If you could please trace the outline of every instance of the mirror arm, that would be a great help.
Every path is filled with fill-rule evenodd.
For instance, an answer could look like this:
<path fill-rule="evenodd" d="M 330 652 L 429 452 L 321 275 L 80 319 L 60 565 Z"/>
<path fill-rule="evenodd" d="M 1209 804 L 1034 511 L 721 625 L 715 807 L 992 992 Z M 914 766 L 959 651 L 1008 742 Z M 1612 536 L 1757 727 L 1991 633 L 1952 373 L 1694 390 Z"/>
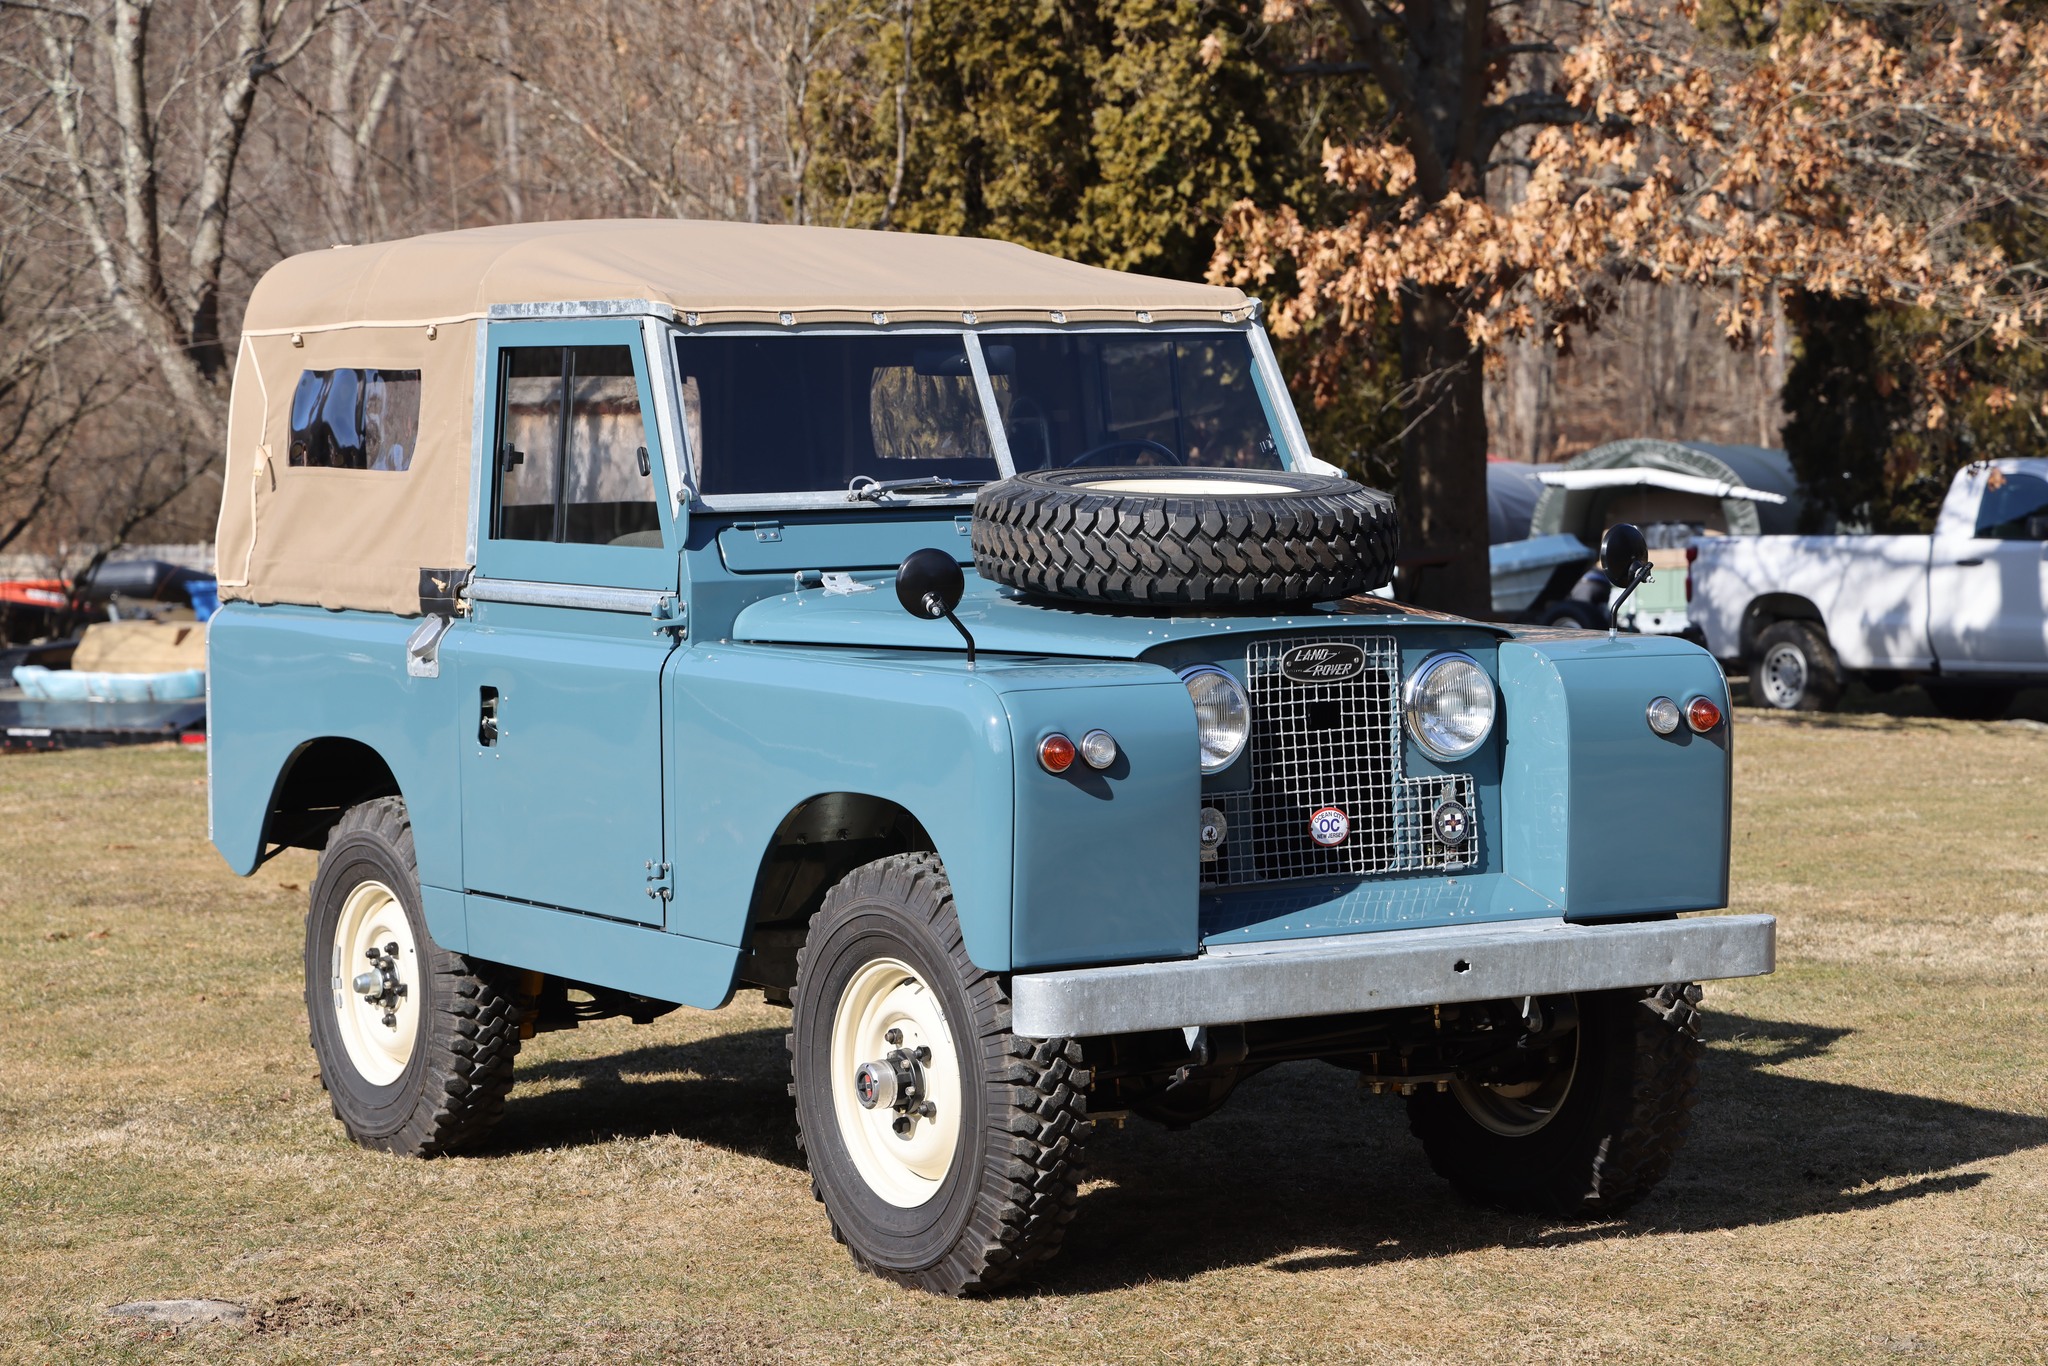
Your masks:
<path fill-rule="evenodd" d="M 949 610 L 944 612 L 945 619 L 950 622 L 962 637 L 966 645 L 966 664 L 969 669 L 974 669 L 976 661 L 976 644 L 971 634 L 953 611 Z"/>
<path fill-rule="evenodd" d="M 1635 561 L 1630 567 L 1628 580 L 1621 594 L 1609 607 L 1609 636 L 1611 641 L 1617 637 L 1619 611 L 1636 589 L 1651 577 L 1652 567 L 1648 561 Z"/>

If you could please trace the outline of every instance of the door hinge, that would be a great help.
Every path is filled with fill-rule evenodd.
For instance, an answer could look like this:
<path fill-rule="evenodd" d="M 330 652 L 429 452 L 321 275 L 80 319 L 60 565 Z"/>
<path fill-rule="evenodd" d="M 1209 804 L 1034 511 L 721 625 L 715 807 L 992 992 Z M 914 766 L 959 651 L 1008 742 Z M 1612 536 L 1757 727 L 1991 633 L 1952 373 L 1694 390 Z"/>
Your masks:
<path fill-rule="evenodd" d="M 686 636 L 687 608 L 680 598 L 674 595 L 663 595 L 652 609 L 650 614 L 657 624 L 653 628 L 654 634 L 669 634 L 680 640 Z"/>
<path fill-rule="evenodd" d="M 649 898 L 666 902 L 673 898 L 673 888 L 669 885 L 670 871 L 670 863 L 649 860 L 644 862 L 647 883 L 646 894 Z"/>

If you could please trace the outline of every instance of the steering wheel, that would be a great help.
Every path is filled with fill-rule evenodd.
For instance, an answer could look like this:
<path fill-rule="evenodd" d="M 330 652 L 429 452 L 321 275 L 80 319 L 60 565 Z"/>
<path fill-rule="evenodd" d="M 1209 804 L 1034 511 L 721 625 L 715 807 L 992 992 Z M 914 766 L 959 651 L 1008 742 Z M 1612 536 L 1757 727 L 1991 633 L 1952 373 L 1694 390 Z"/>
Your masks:
<path fill-rule="evenodd" d="M 1162 443 L 1147 439 L 1129 438 L 1109 442 L 1094 448 L 1067 462 L 1065 468 L 1122 463 L 1104 458 L 1115 452 L 1130 450 L 1154 453 L 1163 457 L 1169 465 L 1184 466 L 1186 462 L 1180 455 Z"/>

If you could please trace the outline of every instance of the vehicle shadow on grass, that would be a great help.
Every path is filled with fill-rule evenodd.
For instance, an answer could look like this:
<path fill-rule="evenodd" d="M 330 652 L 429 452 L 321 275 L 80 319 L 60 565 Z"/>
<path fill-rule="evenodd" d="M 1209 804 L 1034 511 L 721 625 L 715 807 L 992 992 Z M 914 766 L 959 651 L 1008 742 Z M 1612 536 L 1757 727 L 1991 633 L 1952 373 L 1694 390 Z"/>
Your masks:
<path fill-rule="evenodd" d="M 1850 1030 L 1712 1014 L 1691 1136 L 1668 1179 L 1625 1216 L 1584 1223 L 1505 1214 L 1469 1205 L 1431 1171 L 1398 1100 L 1353 1092 L 1343 1074 L 1318 1063 L 1278 1068 L 1245 1084 L 1222 1113 L 1179 1135 L 1138 1123 L 1106 1133 L 1091 1147 L 1088 1190 L 1070 1243 L 1043 1283 L 1068 1294 L 1113 1290 L 1147 1279 L 1181 1279 L 1232 1266 L 1263 1265 L 1290 1272 L 1355 1267 L 1503 1246 L 1562 1246 L 1656 1233 L 1715 1231 L 1878 1207 L 1969 1189 L 1994 1178 L 1968 1166 L 2048 1143 L 2048 1118 L 1782 1074 L 1778 1067 L 1824 1054 Z"/>
<path fill-rule="evenodd" d="M 684 1044 L 646 1046 L 611 1055 L 518 1064 L 504 1119 L 479 1155 L 587 1145 L 615 1139 L 675 1135 L 800 1170 L 804 1165 L 795 1141 L 783 1032 L 770 1028 L 707 1037 Z"/>
<path fill-rule="evenodd" d="M 1670 1178 L 1626 1216 L 1585 1223 L 1503 1214 L 1466 1204 L 1433 1172 L 1407 1129 L 1402 1102 L 1357 1091 L 1348 1073 L 1314 1062 L 1277 1067 L 1246 1082 L 1221 1112 L 1180 1133 L 1134 1119 L 1125 1129 L 1102 1126 L 1090 1148 L 1080 1215 L 1061 1258 L 1020 1292 L 1090 1293 L 1250 1264 L 1297 1272 L 1370 1265 L 1503 1246 L 1562 1246 L 1659 1233 L 1731 1229 L 1882 1206 L 1973 1188 L 1993 1176 L 1961 1168 L 2048 1144 L 2048 1118 L 1785 1074 L 1779 1068 L 1824 1055 L 1850 1030 L 1712 1013 L 1692 1134 Z M 525 1064 L 488 1155 L 671 1134 L 792 1168 L 803 1166 L 794 1142 L 781 1031 L 760 1029 L 597 1057 Z"/>

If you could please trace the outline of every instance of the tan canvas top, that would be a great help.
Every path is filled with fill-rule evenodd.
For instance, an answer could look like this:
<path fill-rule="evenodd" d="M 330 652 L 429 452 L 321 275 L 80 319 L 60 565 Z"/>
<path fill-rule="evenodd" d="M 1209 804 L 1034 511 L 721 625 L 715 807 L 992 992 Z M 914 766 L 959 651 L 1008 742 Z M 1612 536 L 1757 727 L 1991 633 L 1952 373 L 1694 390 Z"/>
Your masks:
<path fill-rule="evenodd" d="M 880 312 L 890 321 L 960 322 L 969 311 L 980 321 L 1046 321 L 1056 311 L 1070 321 L 1129 321 L 1142 312 L 1157 320 L 1240 320 L 1249 301 L 1241 290 L 1119 272 L 1083 265 L 999 241 L 848 229 L 676 220 L 602 220 L 487 227 L 303 254 L 285 260 L 262 277 L 244 319 L 248 334 L 396 322 L 448 322 L 481 316 L 494 305 L 645 299 L 708 323 L 721 322 L 869 322 Z"/>
<path fill-rule="evenodd" d="M 466 324 L 498 306 L 646 301 L 672 307 L 682 323 L 1001 323 L 1243 321 L 1251 303 L 1239 290 L 1101 270 L 994 241 L 840 229 L 703 222 L 621 220 L 482 228 L 296 255 L 261 278 L 248 305 L 230 406 L 226 478 L 218 536 L 219 579 L 224 598 L 414 614 L 423 610 L 425 584 L 441 588 L 467 565 L 477 328 Z M 324 395 L 336 372 L 385 373 L 417 395 L 380 415 L 410 410 L 408 463 L 401 471 L 292 464 L 293 397 L 303 382 Z M 368 393 L 368 378 L 349 383 L 347 394 Z"/>

